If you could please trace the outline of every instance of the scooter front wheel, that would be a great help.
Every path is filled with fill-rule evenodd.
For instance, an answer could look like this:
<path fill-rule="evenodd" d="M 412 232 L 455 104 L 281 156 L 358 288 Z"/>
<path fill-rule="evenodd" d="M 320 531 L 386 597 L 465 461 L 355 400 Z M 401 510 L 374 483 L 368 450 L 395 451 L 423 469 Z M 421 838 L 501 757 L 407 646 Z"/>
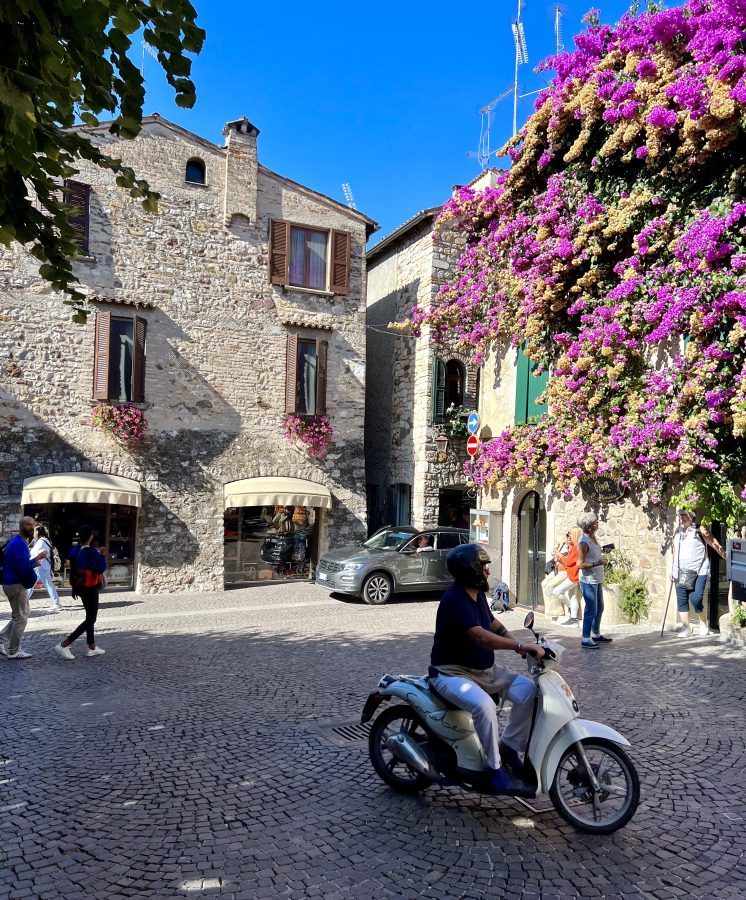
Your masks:
<path fill-rule="evenodd" d="M 560 815 L 569 823 L 578 829 L 591 834 L 609 834 L 623 827 L 630 821 L 638 806 L 640 797 L 640 781 L 634 765 L 625 751 L 616 744 L 599 739 L 587 739 L 582 741 L 582 753 L 577 744 L 568 748 L 560 759 L 549 794 L 553 804 Z M 594 788 L 587 766 L 591 767 L 599 788 Z"/>
<path fill-rule="evenodd" d="M 425 775 L 416 771 L 397 758 L 386 745 L 386 741 L 395 734 L 403 733 L 421 745 L 426 745 L 430 739 L 419 719 L 408 705 L 397 705 L 382 712 L 374 721 L 369 734 L 369 754 L 373 767 L 382 780 L 399 792 L 411 794 L 419 793 L 433 782 Z"/>

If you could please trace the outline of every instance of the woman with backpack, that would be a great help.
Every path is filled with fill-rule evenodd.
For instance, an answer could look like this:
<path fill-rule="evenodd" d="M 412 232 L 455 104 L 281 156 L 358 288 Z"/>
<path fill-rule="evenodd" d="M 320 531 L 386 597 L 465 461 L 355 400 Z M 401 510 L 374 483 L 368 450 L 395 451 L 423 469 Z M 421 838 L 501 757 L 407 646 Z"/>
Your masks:
<path fill-rule="evenodd" d="M 90 526 L 83 526 L 80 530 L 79 537 L 80 541 L 79 546 L 73 547 L 70 554 L 70 579 L 73 597 L 79 598 L 83 604 L 86 615 L 85 619 L 69 636 L 54 647 L 54 652 L 63 659 L 74 659 L 70 646 L 85 630 L 88 647 L 86 657 L 92 657 L 102 655 L 106 652 L 95 644 L 94 628 L 99 607 L 99 593 L 104 584 L 103 575 L 107 567 L 105 556 L 92 546 L 95 530 Z"/>
<path fill-rule="evenodd" d="M 61 608 L 60 597 L 53 580 L 55 557 L 60 560 L 50 539 L 48 529 L 42 524 L 38 524 L 34 530 L 34 542 L 30 552 L 31 558 L 35 557 L 44 550 L 49 554 L 39 562 L 37 568 L 37 575 L 47 592 L 51 602 L 48 612 L 53 613 L 59 612 Z M 34 587 L 29 590 L 28 599 L 32 599 Z"/>

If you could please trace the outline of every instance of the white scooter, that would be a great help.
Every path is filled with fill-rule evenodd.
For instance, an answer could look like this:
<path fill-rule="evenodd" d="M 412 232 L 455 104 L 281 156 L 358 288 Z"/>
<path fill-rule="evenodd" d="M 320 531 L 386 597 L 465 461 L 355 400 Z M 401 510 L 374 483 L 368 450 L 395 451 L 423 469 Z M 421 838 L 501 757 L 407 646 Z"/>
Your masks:
<path fill-rule="evenodd" d="M 640 783 L 635 767 L 623 748 L 631 745 L 622 735 L 606 725 L 579 718 L 579 706 L 570 688 L 555 669 L 564 648 L 539 637 L 533 629 L 534 615 L 529 612 L 524 623 L 546 651 L 543 661 L 528 657 L 529 673 L 538 687 L 524 770 L 519 776 L 539 795 L 548 793 L 555 808 L 568 823 L 585 832 L 603 834 L 614 832 L 628 823 L 636 811 L 640 796 Z M 404 702 L 383 710 L 373 722 L 369 737 L 369 753 L 375 771 L 390 786 L 403 793 L 418 793 L 433 784 L 456 785 L 484 793 L 494 793 L 489 786 L 487 761 L 469 713 L 459 709 L 438 694 L 427 677 L 384 675 L 364 706 L 361 721 L 368 722 L 382 703 L 394 698 Z"/>

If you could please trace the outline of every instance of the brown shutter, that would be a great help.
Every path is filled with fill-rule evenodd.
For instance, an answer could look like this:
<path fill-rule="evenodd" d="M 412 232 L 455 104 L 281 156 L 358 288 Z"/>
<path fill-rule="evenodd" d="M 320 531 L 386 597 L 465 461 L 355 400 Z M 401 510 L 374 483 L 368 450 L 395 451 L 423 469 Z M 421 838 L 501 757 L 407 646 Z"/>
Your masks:
<path fill-rule="evenodd" d="M 93 400 L 109 400 L 109 357 L 111 314 L 100 310 L 96 315 L 95 326 L 95 336 L 93 382 Z"/>
<path fill-rule="evenodd" d="M 133 335 L 134 339 L 132 377 L 132 401 L 142 403 L 145 399 L 144 385 L 145 383 L 145 356 L 146 334 L 147 323 L 145 319 L 135 315 L 134 320 Z"/>
<path fill-rule="evenodd" d="M 286 351 L 286 376 L 285 399 L 285 412 L 293 415 L 296 411 L 296 393 L 297 369 L 298 339 L 297 335 L 288 335 Z"/>
<path fill-rule="evenodd" d="M 270 250 L 269 254 L 270 280 L 272 284 L 284 285 L 288 283 L 289 254 L 290 250 L 290 224 L 280 220 L 272 220 L 270 228 Z"/>
<path fill-rule="evenodd" d="M 345 295 L 349 293 L 349 280 L 351 237 L 350 233 L 333 230 L 331 236 L 332 240 L 330 289 L 332 293 Z"/>
<path fill-rule="evenodd" d="M 317 340 L 317 375 L 316 398 L 316 415 L 326 415 L 327 370 L 328 345 L 327 341 Z"/>
<path fill-rule="evenodd" d="M 65 202 L 70 206 L 75 207 L 75 211 L 68 214 L 67 219 L 68 223 L 73 229 L 75 233 L 75 242 L 82 251 L 89 252 L 89 215 L 91 186 L 72 180 L 65 180 Z"/>

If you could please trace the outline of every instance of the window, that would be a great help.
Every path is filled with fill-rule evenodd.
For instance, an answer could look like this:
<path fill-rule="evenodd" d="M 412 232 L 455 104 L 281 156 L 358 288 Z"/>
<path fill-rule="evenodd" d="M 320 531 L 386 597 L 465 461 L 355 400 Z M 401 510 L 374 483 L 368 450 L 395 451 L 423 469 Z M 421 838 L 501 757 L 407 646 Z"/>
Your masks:
<path fill-rule="evenodd" d="M 328 231 L 295 224 L 279 220 L 272 220 L 270 228 L 270 250 L 269 257 L 270 279 L 272 284 L 343 294 L 349 293 L 349 280 L 351 237 L 350 233 L 334 230 Z"/>
<path fill-rule="evenodd" d="M 548 375 L 546 371 L 537 376 L 535 373 L 539 365 L 533 362 L 526 356 L 523 344 L 518 350 L 516 374 L 515 424 L 527 423 L 532 424 L 542 415 L 547 412 L 546 404 L 537 405 L 536 400 L 545 389 L 547 385 Z"/>
<path fill-rule="evenodd" d="M 101 311 L 96 314 L 93 385 L 93 397 L 97 400 L 110 400 L 116 402 L 144 402 L 145 347 L 146 333 L 146 321 L 140 316 L 126 317 L 113 315 L 107 311 Z"/>
<path fill-rule="evenodd" d="M 200 158 L 193 158 L 187 161 L 185 172 L 185 181 L 189 183 L 198 184 L 205 184 L 205 172 L 206 174 L 205 164 Z"/>
<path fill-rule="evenodd" d="M 461 407 L 464 403 L 465 370 L 463 365 L 456 360 L 450 360 L 446 365 L 446 408 L 452 406 Z"/>
<path fill-rule="evenodd" d="M 286 361 L 286 412 L 300 416 L 326 415 L 326 380 L 328 343 L 322 340 L 303 338 L 296 335 L 289 335 L 287 340 Z"/>
<path fill-rule="evenodd" d="M 64 181 L 63 201 L 74 209 L 67 216 L 67 222 L 73 229 L 75 233 L 74 241 L 80 250 L 87 253 L 89 249 L 89 218 L 91 186 L 69 179 Z"/>
<path fill-rule="evenodd" d="M 460 545 L 461 541 L 461 535 L 456 532 L 452 533 L 446 532 L 438 532 L 438 550 L 450 550 Z"/>

